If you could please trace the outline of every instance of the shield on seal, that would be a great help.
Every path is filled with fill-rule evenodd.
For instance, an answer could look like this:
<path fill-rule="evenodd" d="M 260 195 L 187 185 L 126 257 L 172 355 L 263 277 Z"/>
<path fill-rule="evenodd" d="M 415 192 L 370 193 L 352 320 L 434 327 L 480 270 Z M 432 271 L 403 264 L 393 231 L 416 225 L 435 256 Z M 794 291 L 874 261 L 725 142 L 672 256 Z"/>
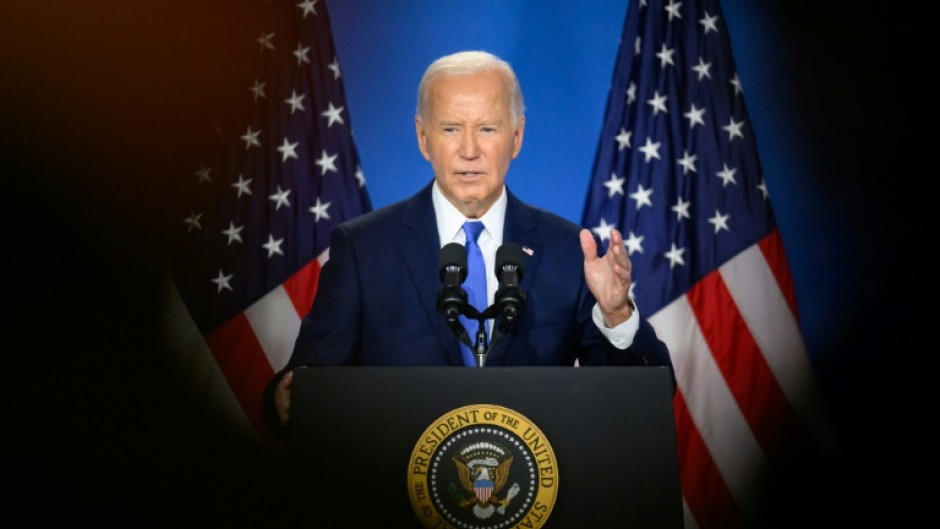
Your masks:
<path fill-rule="evenodd" d="M 487 503 L 492 495 L 494 487 L 493 481 L 489 479 L 479 479 L 474 482 L 474 492 L 477 499 L 481 504 Z"/>

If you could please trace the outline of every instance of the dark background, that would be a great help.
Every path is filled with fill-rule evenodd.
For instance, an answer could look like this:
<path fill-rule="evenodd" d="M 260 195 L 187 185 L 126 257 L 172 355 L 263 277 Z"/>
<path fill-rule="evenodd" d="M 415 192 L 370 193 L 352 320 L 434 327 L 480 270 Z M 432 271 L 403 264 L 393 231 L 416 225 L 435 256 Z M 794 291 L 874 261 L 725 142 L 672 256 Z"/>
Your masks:
<path fill-rule="evenodd" d="M 191 149 L 226 103 L 210 97 L 238 67 L 231 52 L 238 34 L 254 32 L 244 11 L 210 2 L 31 2 L 5 2 L 0 19 L 0 172 L 3 201 L 3 277 L 7 279 L 3 379 L 3 455 L 0 459 L 0 519 L 17 527 L 86 520 L 97 525 L 205 523 L 251 526 L 284 519 L 290 472 L 233 433 L 188 393 L 164 350 L 161 330 L 166 210 L 180 176 L 191 174 Z M 765 526 L 786 526 L 789 518 L 840 527 L 866 522 L 907 522 L 926 512 L 936 488 L 937 363 L 935 262 L 934 137 L 934 59 L 926 15 L 913 3 L 862 5 L 856 2 L 779 2 L 762 8 L 784 47 L 773 54 L 783 73 L 775 99 L 797 127 L 795 148 L 811 155 L 817 196 L 791 197 L 776 209 L 830 208 L 841 216 L 836 240 L 808 240 L 833 256 L 818 272 L 834 284 L 806 296 L 846 296 L 832 313 L 816 315 L 833 328 L 812 357 L 838 436 L 841 455 L 807 462 L 779 483 L 779 502 L 767 508 Z"/>

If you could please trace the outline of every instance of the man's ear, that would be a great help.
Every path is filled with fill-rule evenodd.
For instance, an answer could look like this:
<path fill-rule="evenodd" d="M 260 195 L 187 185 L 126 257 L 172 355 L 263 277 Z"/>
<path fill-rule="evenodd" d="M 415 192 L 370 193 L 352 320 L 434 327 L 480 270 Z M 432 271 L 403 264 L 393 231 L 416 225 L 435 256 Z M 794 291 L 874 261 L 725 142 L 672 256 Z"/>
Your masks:
<path fill-rule="evenodd" d="M 426 160 L 430 161 L 430 156 L 427 144 L 427 135 L 420 115 L 416 115 L 415 120 L 416 136 L 420 152 Z"/>
<path fill-rule="evenodd" d="M 515 159 L 521 151 L 523 140 L 525 124 L 525 118 L 526 117 L 522 116 L 519 121 L 518 125 L 514 132 L 514 142 L 512 158 Z"/>

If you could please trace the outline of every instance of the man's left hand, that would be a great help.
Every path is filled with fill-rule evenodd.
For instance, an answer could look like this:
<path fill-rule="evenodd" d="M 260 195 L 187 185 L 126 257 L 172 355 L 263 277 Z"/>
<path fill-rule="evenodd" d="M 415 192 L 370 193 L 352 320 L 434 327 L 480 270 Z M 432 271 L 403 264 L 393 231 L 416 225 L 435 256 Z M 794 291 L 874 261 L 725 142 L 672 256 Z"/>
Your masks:
<path fill-rule="evenodd" d="M 580 241 L 584 257 L 584 271 L 586 282 L 604 316 L 607 327 L 614 327 L 630 318 L 633 313 L 629 293 L 632 282 L 631 274 L 632 264 L 624 247 L 621 233 L 615 229 L 611 230 L 610 241 L 606 254 L 602 257 L 598 256 L 598 247 L 594 238 L 588 229 L 583 229 L 580 233 Z"/>

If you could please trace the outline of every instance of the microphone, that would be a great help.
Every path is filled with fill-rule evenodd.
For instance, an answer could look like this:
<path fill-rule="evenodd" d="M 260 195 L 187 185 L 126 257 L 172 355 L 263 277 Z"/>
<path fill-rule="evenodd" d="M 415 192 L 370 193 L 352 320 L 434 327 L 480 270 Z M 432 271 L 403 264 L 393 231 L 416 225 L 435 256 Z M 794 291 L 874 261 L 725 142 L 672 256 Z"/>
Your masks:
<path fill-rule="evenodd" d="M 496 252 L 495 265 L 495 272 L 498 279 L 499 285 L 494 297 L 497 313 L 503 315 L 498 328 L 503 333 L 507 333 L 521 316 L 526 304 L 526 295 L 519 285 L 524 274 L 523 262 L 526 257 L 520 245 L 509 242 L 500 246 Z"/>
<path fill-rule="evenodd" d="M 466 248 L 458 243 L 447 243 L 441 250 L 439 260 L 439 276 L 444 285 L 440 291 L 438 297 L 437 308 L 446 315 L 448 322 L 456 321 L 459 315 L 467 304 L 467 292 L 460 286 L 466 278 L 468 265 Z"/>

